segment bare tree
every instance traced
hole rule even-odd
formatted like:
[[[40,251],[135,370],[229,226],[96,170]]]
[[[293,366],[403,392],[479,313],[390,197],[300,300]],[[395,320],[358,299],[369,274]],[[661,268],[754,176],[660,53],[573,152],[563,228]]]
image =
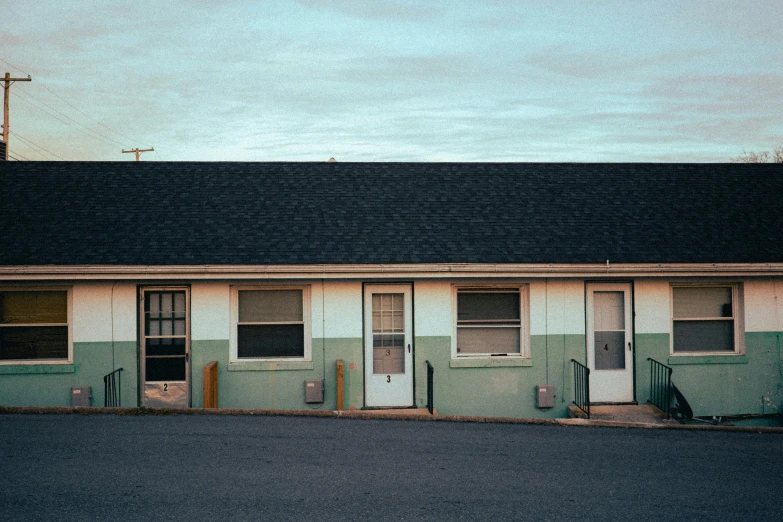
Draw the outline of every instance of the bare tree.
[[[748,152],[744,150],[741,156],[731,158],[731,161],[737,163],[783,163],[783,144],[770,151],[761,151],[757,152],[753,151]]]

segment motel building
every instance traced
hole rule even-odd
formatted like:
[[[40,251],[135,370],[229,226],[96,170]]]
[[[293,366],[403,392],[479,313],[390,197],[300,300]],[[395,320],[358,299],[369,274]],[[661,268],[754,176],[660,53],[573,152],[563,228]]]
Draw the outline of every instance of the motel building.
[[[569,406],[587,410],[591,404],[654,404],[699,418],[779,419],[783,403],[783,166],[770,164],[336,163],[1,162],[0,171],[0,406],[97,406],[303,410],[435,408],[442,415],[548,418],[567,417]]]

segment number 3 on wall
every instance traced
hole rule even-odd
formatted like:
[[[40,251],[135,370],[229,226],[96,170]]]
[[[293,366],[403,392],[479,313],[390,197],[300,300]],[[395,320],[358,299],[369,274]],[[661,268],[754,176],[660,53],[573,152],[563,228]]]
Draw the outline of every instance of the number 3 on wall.
[[[389,383],[390,383],[391,377],[390,379],[390,375],[387,375],[386,378],[386,382]]]

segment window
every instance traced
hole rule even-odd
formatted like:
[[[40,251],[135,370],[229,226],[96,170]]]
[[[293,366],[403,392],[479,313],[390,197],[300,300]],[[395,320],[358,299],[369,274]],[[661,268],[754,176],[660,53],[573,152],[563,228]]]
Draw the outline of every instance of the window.
[[[485,356],[528,356],[525,329],[525,307],[526,301],[524,287],[510,287],[490,288],[456,288],[456,357]]]
[[[234,290],[236,309],[235,352],[232,353],[234,360],[276,359],[310,359],[309,288],[287,288],[238,288]]]
[[[738,285],[706,285],[704,286],[672,286],[672,350],[674,354],[702,354],[706,353],[717,354],[730,354],[739,352],[738,344]]]
[[[68,290],[0,290],[0,362],[40,361],[55,362],[68,362],[70,358],[69,347],[68,303]]]

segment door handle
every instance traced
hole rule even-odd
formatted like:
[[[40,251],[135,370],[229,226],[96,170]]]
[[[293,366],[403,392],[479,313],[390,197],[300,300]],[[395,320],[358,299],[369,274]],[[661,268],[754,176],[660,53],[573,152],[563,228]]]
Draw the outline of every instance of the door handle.
[[[407,347],[408,349],[408,353],[411,353],[411,345],[409,342]]]
[[[628,347],[629,351],[632,351],[632,346],[631,342],[628,342]]]

